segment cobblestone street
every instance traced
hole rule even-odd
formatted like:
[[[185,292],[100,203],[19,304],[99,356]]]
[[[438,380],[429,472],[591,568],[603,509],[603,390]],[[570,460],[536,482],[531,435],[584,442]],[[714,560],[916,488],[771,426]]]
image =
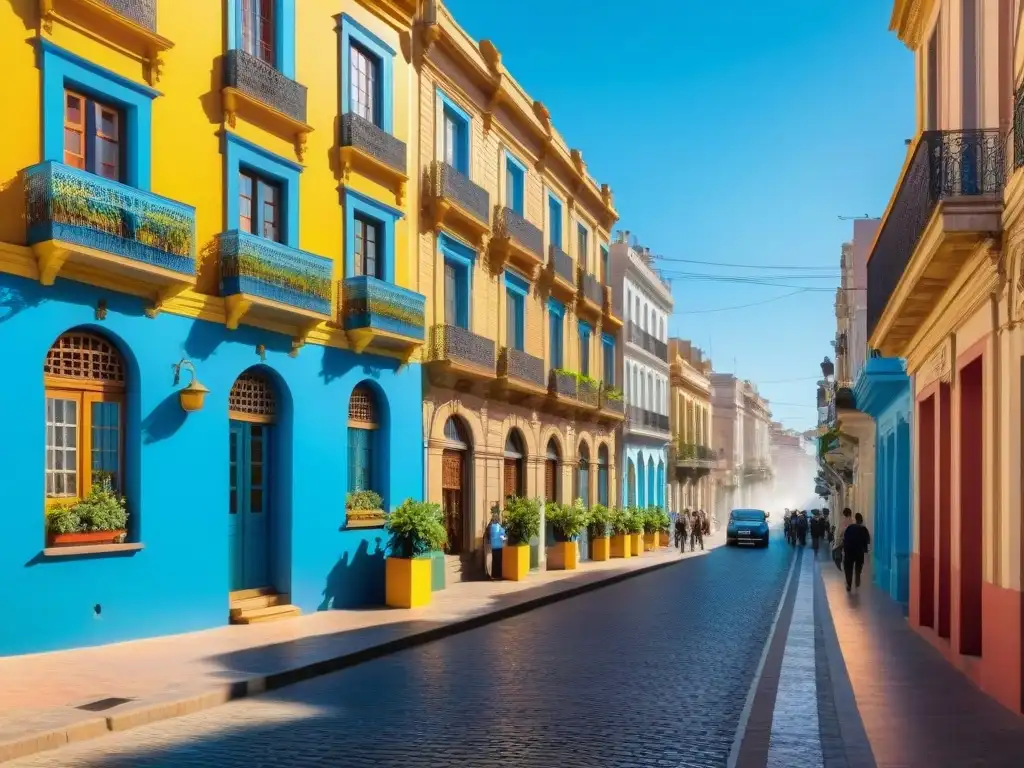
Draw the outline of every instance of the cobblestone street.
[[[201,766],[450,766],[586,766],[724,766],[785,583],[792,552],[777,543],[767,550],[725,549],[594,592],[340,672],[207,711],[11,763],[18,767],[190,768]]]

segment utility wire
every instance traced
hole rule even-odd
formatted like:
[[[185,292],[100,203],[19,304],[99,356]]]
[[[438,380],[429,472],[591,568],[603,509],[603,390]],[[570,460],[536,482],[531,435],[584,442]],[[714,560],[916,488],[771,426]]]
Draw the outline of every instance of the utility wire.
[[[655,254],[654,259],[658,261],[684,263],[733,268],[760,269],[801,270],[826,271],[832,271],[839,273],[841,269],[829,267],[800,265],[791,265],[787,266],[772,264],[744,264],[686,259],[682,258],[659,256]]]
[[[672,316],[698,314],[744,309],[750,307],[758,306],[776,301],[815,289],[801,288],[800,289],[762,301],[728,307],[715,308],[700,310],[693,310],[674,312]]]

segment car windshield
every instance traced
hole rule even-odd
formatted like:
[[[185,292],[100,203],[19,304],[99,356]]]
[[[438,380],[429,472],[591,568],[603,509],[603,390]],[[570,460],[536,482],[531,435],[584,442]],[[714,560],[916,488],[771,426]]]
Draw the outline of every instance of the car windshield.
[[[732,512],[732,517],[734,521],[751,522],[763,522],[765,518],[765,513],[760,511],[750,510],[738,510]]]

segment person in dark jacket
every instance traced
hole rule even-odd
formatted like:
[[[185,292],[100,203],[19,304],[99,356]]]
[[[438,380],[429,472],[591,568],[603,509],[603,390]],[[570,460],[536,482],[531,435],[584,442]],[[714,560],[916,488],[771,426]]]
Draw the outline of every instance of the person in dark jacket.
[[[797,522],[797,536],[801,546],[805,546],[808,532],[808,520],[806,515],[806,511],[802,511],[798,517]]]
[[[679,514],[675,522],[675,535],[674,539],[676,548],[678,548],[682,551],[685,551],[685,542],[687,534],[686,527],[686,521],[685,514]]]
[[[705,521],[701,517],[700,511],[694,511],[690,525],[690,542],[691,552],[696,551],[696,546],[698,542],[702,551],[704,550],[704,541],[703,543]]]
[[[854,522],[847,527],[843,535],[842,547],[843,551],[843,565],[846,581],[846,586],[848,593],[854,585],[859,588],[865,555],[869,550],[871,539],[869,531],[863,524],[863,516],[858,512],[854,518]]]
[[[812,517],[810,523],[810,532],[813,550],[816,554],[819,549],[819,543],[824,533],[823,526],[823,521],[819,514],[819,510],[815,509],[812,512]]]

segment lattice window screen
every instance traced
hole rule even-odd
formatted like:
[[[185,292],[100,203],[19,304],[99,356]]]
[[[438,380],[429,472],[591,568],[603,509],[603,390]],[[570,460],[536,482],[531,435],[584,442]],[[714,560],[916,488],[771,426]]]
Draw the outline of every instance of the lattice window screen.
[[[460,490],[462,482],[462,455],[458,452],[445,450],[442,455],[442,488],[446,490]]]
[[[374,393],[366,385],[360,385],[353,390],[349,404],[349,421],[358,423],[362,425],[377,425],[376,405]]]
[[[272,385],[266,377],[256,373],[246,373],[239,375],[229,393],[229,410],[235,412],[263,416],[273,418],[276,414],[276,404]]]
[[[108,342],[102,338],[93,334],[81,332],[74,332],[61,335],[49,350],[44,366],[44,373],[53,376],[100,381],[123,385],[125,380],[123,361],[118,351]]]

